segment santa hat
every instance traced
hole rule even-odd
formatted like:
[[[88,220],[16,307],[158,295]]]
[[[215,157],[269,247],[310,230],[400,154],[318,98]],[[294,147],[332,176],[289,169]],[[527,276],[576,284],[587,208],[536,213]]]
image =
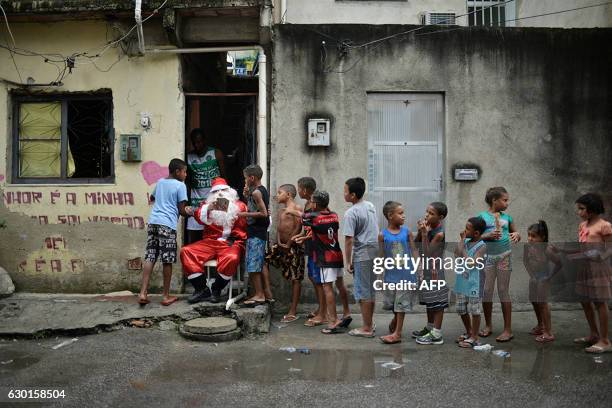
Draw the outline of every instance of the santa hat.
[[[229,186],[224,178],[219,177],[214,179],[213,179],[211,187],[210,193],[213,193],[220,190],[229,189]]]

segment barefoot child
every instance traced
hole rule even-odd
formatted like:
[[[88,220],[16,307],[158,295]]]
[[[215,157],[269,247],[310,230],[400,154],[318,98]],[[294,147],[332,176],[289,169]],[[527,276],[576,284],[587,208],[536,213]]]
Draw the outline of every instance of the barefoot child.
[[[169,295],[172,270],[172,264],[176,262],[177,243],[176,238],[176,231],[179,214],[186,217],[193,215],[193,208],[185,206],[188,200],[186,186],[184,182],[187,176],[187,166],[185,162],[179,159],[172,159],[169,164],[169,176],[158,181],[150,199],[155,201],[148,220],[147,235],[147,240],[142,282],[138,301],[142,305],[149,303],[147,294],[151,272],[159,256],[163,266],[163,298],[161,304],[167,307],[178,299]]]
[[[532,329],[530,334],[535,335],[535,340],[542,343],[554,341],[555,337],[552,333],[550,304],[548,302],[550,291],[550,280],[555,273],[560,269],[561,264],[558,256],[548,244],[548,228],[545,221],[540,220],[537,224],[531,225],[528,229],[528,244],[525,248],[524,253],[524,264],[527,271],[530,276],[529,289],[529,298],[532,303],[537,320],[537,326]],[[554,270],[551,273],[550,264],[551,260],[556,265]]]
[[[249,275],[249,281],[253,282],[254,294],[251,298],[241,303],[246,306],[255,306],[266,302],[266,295],[264,289],[264,285],[269,286],[262,278],[269,223],[269,194],[266,188],[262,185],[261,180],[263,172],[260,166],[256,165],[249,165],[243,171],[245,183],[245,189],[248,189],[248,212],[239,213],[238,216],[247,218],[246,270]]]
[[[375,302],[375,296],[374,283],[376,276],[373,271],[373,260],[378,254],[378,239],[379,231],[377,221],[376,209],[372,203],[363,199],[366,189],[365,181],[360,177],[348,179],[344,186],[344,200],[353,204],[345,213],[344,218],[343,233],[345,237],[346,265],[347,271],[354,274],[354,295],[356,300],[360,305],[363,323],[361,328],[350,330],[349,335],[360,337],[374,337],[373,315]]]
[[[487,226],[481,217],[473,217],[468,220],[464,231],[460,233],[460,239],[455,253],[456,257],[461,258],[465,271],[457,275],[455,284],[456,302],[456,311],[460,316],[465,328],[465,333],[457,339],[459,347],[466,348],[472,348],[480,343],[478,335],[480,323],[480,304],[482,300],[482,290],[484,282],[484,270],[486,254],[486,245],[481,237]]]
[[[279,204],[286,206],[278,211],[277,236],[276,244],[272,245],[266,256],[266,264],[264,264],[264,275],[269,267],[269,264],[281,270],[284,278],[291,281],[292,287],[291,305],[289,311],[281,320],[282,323],[289,323],[297,320],[297,307],[301,293],[301,283],[304,277],[305,264],[304,261],[304,252],[302,246],[294,242],[292,238],[302,230],[301,219],[290,212],[301,213],[302,209],[294,200],[297,194],[295,186],[291,184],[284,184],[279,187],[275,199]]]
[[[442,265],[445,243],[445,235],[443,223],[448,213],[447,206],[441,202],[431,202],[426,209],[425,219],[418,222],[418,231],[415,242],[421,242],[421,253],[431,261],[425,263],[422,281],[429,283],[446,279]],[[441,287],[420,290],[420,303],[426,306],[428,324],[422,330],[413,332],[411,336],[416,337],[416,343],[423,345],[442,345],[443,341],[441,327],[444,314],[444,309],[448,308],[448,298],[449,290],[447,286]]]
[[[327,314],[326,319],[328,326],[320,331],[324,334],[334,334],[344,332],[344,328],[336,312],[336,303],[333,285],[337,278],[343,275],[343,259],[342,252],[338,238],[339,220],[337,214],[329,210],[329,193],[317,190],[313,194],[311,200],[311,208],[312,212],[304,217],[304,225],[311,228],[311,240],[314,261],[320,271],[320,276],[318,280],[322,282],[323,291]]]
[[[412,235],[408,228],[404,226],[405,220],[404,210],[400,202],[388,201],[383,207],[383,214],[388,221],[388,225],[379,236],[379,240],[384,258],[396,259],[397,255],[402,258],[406,255],[414,259],[418,256]],[[384,344],[395,344],[401,342],[401,335],[405,313],[412,311],[414,296],[417,292],[415,287],[411,289],[397,289],[388,291],[390,304],[394,313],[394,317],[389,326],[390,335],[379,337]],[[407,268],[398,268],[396,264],[393,269],[386,269],[384,273],[384,282],[387,283],[407,285],[409,282],[416,286],[416,275],[411,261]]]
[[[608,303],[612,297],[611,283],[612,273],[609,260],[612,256],[612,224],[601,217],[604,212],[603,200],[599,194],[589,193],[579,197],[576,201],[577,215],[584,221],[579,224],[579,241],[582,245],[582,253],[587,259],[576,277],[576,292],[582,299],[581,304],[590,329],[590,336],[574,339],[575,344],[590,345],[584,350],[589,353],[600,353],[612,351],[612,347],[608,334]]]
[[[501,304],[504,323],[504,328],[501,334],[496,338],[496,342],[507,342],[513,339],[511,324],[512,303],[509,293],[509,286],[511,271],[511,243],[516,243],[520,241],[520,236],[516,229],[511,216],[504,212],[509,206],[509,195],[505,187],[492,187],[487,190],[485,200],[489,207],[488,211],[477,214],[486,221],[487,229],[481,238],[487,243],[487,260],[485,270],[485,284],[483,304],[483,308],[485,319],[485,328],[478,334],[482,337],[489,337],[492,332],[492,301],[495,284],[497,281],[497,289]]]

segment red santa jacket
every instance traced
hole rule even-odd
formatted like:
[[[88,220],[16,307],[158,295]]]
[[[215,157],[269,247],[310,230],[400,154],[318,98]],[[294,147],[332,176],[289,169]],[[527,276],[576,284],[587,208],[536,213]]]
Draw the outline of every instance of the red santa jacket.
[[[197,222],[205,226],[203,236],[204,239],[217,239],[223,236],[223,227],[215,224],[206,224],[204,220],[207,215],[202,213],[203,206],[200,206],[195,212],[194,217]],[[247,240],[247,222],[245,217],[238,217],[234,223],[228,240],[239,241]],[[247,212],[247,208],[246,204],[239,200],[234,203],[238,206],[238,212]],[[203,220],[202,216],[205,217]]]

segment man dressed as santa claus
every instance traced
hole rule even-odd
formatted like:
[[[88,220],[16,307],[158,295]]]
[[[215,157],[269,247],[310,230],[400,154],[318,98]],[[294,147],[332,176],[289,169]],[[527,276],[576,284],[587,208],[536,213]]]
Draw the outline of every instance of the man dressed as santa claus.
[[[215,178],[212,183],[210,191],[206,199],[194,213],[194,219],[199,223],[205,226],[202,240],[185,246],[181,249],[180,256],[184,273],[195,289],[193,295],[188,298],[188,303],[195,303],[203,301],[219,302],[222,289],[227,285],[237,270],[244,252],[247,235],[247,225],[246,218],[238,217],[239,213],[247,211],[246,205],[239,199],[236,190],[229,187],[224,178]],[[204,273],[204,264],[212,260],[217,260],[217,271],[220,278],[216,279],[210,291],[206,284],[206,277]]]

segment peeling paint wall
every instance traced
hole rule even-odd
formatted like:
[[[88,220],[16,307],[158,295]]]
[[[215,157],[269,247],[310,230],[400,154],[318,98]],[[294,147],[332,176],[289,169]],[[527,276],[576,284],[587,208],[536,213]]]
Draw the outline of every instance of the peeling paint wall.
[[[146,222],[149,212],[148,195],[157,180],[167,174],[167,164],[171,158],[184,156],[184,100],[180,85],[180,63],[177,55],[119,58],[118,48],[111,48],[95,61],[101,72],[85,59],[78,60],[73,72],[64,78],[62,87],[44,90],[44,92],[78,92],[108,89],[112,90],[113,120],[115,137],[114,162],[115,182],[111,184],[46,185],[42,184],[11,184],[12,131],[10,86],[0,82],[0,127],[4,135],[0,139],[0,220],[5,220],[8,228],[0,229],[0,264],[9,271],[18,291],[97,292],[137,288],[141,277],[139,261],[127,262],[143,256],[146,237]],[[69,54],[89,50],[92,55],[108,42],[111,30],[104,21],[62,22],[46,24],[24,23],[10,25],[18,47],[39,52]],[[30,76],[40,83],[53,81],[58,73],[54,66],[37,57],[14,56],[24,82]],[[142,162],[121,162],[119,155],[119,134],[142,134]],[[18,82],[19,78],[8,51],[0,50],[0,77]],[[139,123],[140,112],[151,113],[152,128],[144,132]],[[180,283],[180,264],[176,264],[173,285]],[[161,278],[157,274],[151,281],[156,286],[161,285]]]

